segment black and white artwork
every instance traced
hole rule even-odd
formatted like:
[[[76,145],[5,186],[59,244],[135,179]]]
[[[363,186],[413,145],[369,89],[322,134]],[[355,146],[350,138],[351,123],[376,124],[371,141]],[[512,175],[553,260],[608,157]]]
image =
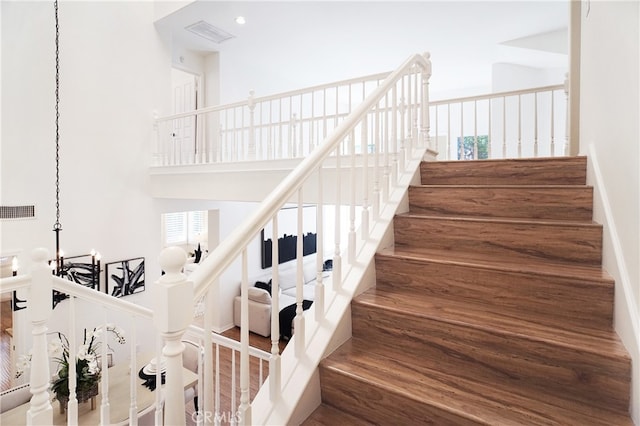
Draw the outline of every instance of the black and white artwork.
[[[95,255],[88,254],[76,256],[66,257],[60,259],[61,269],[56,273],[61,277],[81,285],[100,291],[100,261],[96,259]],[[53,290],[52,303],[53,309],[62,301],[68,298],[68,294]],[[49,264],[55,264],[56,260],[52,259]]]
[[[278,214],[278,260],[279,264],[295,259],[297,255],[298,207],[288,207],[280,210]],[[317,252],[317,248],[316,241],[317,240],[316,225],[316,205],[311,205],[302,207],[303,227],[303,257]],[[272,266],[273,240],[273,235],[272,224],[270,221],[261,232],[261,266],[263,270]]]
[[[106,293],[116,297],[121,297],[141,292],[145,290],[145,274],[144,257],[140,257],[105,264],[106,286]]]
[[[89,255],[80,255],[82,256],[65,257],[62,265],[61,276],[62,277],[79,284],[100,291],[100,264],[98,260],[96,263],[95,256]]]

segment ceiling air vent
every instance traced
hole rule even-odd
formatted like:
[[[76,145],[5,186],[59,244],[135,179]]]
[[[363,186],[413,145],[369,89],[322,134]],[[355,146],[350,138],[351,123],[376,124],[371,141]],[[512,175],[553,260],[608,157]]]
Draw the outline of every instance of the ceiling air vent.
[[[234,35],[230,34],[225,31],[210,24],[204,21],[199,21],[184,28],[193,33],[218,44],[222,42],[235,37]]]
[[[35,218],[35,205],[28,205],[26,206],[0,206],[0,219],[20,219]]]

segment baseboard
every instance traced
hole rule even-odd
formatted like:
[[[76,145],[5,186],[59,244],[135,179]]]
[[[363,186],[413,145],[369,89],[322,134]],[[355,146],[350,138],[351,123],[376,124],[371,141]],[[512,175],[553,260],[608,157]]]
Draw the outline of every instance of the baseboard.
[[[212,327],[212,331],[216,333],[220,334],[236,326],[234,325],[232,321],[231,323],[217,327]]]
[[[631,281],[623,255],[623,249],[619,239],[606,189],[594,146],[589,144],[588,152],[587,183],[594,187],[594,220],[603,225],[603,267],[615,279],[615,293],[614,326],[624,345],[632,358],[632,390],[630,411],[635,424],[640,425],[640,308],[635,301]]]

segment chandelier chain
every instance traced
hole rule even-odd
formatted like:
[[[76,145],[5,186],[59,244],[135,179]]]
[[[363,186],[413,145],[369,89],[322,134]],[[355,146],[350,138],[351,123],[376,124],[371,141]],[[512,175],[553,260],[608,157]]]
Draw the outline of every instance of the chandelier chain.
[[[55,60],[56,74],[55,79],[56,83],[55,94],[56,99],[55,102],[55,111],[56,115],[55,119],[56,135],[56,150],[55,154],[56,168],[56,221],[54,225],[54,231],[62,229],[60,221],[60,181],[59,174],[60,170],[59,159],[59,153],[60,149],[59,142],[60,137],[59,132],[59,105],[60,101],[59,92],[59,71],[60,67],[59,54],[59,31],[58,8],[58,1],[54,0],[55,20]]]

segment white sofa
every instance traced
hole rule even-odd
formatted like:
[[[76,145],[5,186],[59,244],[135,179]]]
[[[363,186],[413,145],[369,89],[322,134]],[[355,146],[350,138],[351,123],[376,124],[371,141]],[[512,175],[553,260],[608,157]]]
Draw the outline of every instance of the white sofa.
[[[272,279],[272,273],[270,269],[268,272],[248,279],[249,289],[248,293],[249,319],[249,330],[268,338],[271,334],[271,308],[272,298],[267,290],[255,287],[255,283],[259,281],[267,283]],[[279,265],[278,269],[279,279],[279,310],[296,303],[296,283],[297,269],[296,260]],[[315,255],[305,257],[303,264],[303,299],[313,301],[315,297],[315,288],[317,273]],[[238,294],[234,299],[234,324],[240,327],[241,313],[241,298]]]

